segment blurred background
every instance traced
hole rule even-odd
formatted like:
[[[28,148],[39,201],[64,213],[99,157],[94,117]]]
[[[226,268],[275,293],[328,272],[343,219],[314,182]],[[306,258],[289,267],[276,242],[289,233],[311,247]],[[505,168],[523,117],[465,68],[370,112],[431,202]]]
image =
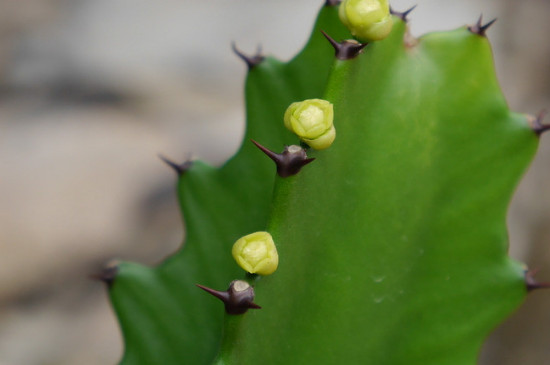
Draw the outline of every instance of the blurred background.
[[[102,284],[88,278],[113,258],[155,264],[179,246],[184,235],[175,195],[175,174],[157,158],[159,153],[179,162],[193,156],[219,165],[237,149],[244,129],[242,85],[247,68],[229,49],[232,40],[246,53],[253,54],[260,43],[265,53],[289,60],[304,43],[322,0],[291,1],[223,0],[0,0],[0,365],[83,365],[116,364],[122,350],[121,336]],[[418,3],[410,22],[413,35],[475,23],[482,12],[486,20],[499,18],[487,33],[493,44],[498,75],[512,110],[534,114],[550,105],[550,22],[550,1],[544,0],[430,0],[393,0],[392,7],[402,11]],[[543,136],[539,153],[518,190],[509,215],[512,256],[540,269],[537,278],[550,280],[550,136]],[[550,291],[533,292],[523,307],[494,333],[482,352],[482,364],[537,365],[548,363],[550,352]]]

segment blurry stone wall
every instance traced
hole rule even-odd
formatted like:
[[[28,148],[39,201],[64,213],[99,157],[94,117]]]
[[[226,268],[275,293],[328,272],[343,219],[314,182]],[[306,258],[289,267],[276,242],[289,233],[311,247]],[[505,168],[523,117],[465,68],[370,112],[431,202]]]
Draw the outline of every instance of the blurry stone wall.
[[[175,174],[156,157],[159,153],[179,162],[192,155],[219,165],[237,149],[244,128],[242,88],[246,67],[230,52],[230,41],[236,41],[240,49],[252,54],[260,43],[265,53],[287,60],[304,44],[321,0],[294,1],[214,0],[207,1],[189,0],[0,0],[0,253],[0,365],[87,364],[114,364],[122,351],[121,338],[102,285],[88,278],[113,257],[153,264],[177,248],[182,240],[183,230],[174,192]],[[532,113],[550,107],[550,55],[549,28],[550,2],[545,0],[457,1],[449,0],[393,1],[391,5],[400,10],[419,4],[411,16],[412,33],[416,36],[428,31],[450,29],[475,22],[482,12],[487,20],[498,17],[498,21],[487,33],[493,44],[499,77],[512,109]],[[539,278],[550,280],[550,165],[550,137],[543,136],[539,154],[514,200],[509,218],[513,256],[541,269]],[[550,293],[533,293],[518,314],[506,322],[489,341],[482,355],[484,364],[537,365],[548,362],[550,348]]]

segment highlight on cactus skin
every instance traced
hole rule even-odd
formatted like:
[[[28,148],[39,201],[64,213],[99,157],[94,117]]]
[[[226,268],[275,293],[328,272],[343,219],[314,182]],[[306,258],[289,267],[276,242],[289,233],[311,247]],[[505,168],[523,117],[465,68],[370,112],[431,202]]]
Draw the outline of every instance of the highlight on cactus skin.
[[[233,246],[232,250],[232,254],[239,266],[249,273],[263,275],[269,275],[275,272],[278,266],[279,259],[276,247],[272,237],[268,232],[260,231],[245,236],[237,240]]]
[[[331,146],[334,141],[336,134],[333,122],[334,113],[333,112],[333,106],[330,102],[320,99],[310,99],[299,102],[294,102],[288,107],[284,115],[284,123],[286,128],[298,135],[300,139],[311,147],[317,150],[325,149]]]
[[[345,0],[340,4],[339,11],[339,17],[342,22],[356,38],[364,42],[381,40],[387,37],[391,31],[393,25],[393,21],[390,12],[389,5],[387,0]]]

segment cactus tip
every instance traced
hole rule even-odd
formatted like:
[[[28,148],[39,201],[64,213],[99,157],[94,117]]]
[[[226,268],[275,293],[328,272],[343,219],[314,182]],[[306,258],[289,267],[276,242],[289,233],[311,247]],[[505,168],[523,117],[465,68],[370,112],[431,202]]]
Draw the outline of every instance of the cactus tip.
[[[101,281],[106,284],[108,288],[111,288],[118,274],[119,270],[119,266],[117,261],[113,261],[104,266],[104,267],[100,272],[89,275],[91,279],[97,280]]]
[[[482,36],[486,36],[486,30],[497,20],[496,18],[492,20],[485,24],[482,23],[482,16],[481,14],[476,24],[468,27],[468,30],[473,33]]]
[[[417,6],[417,4],[402,12],[395,11],[390,5],[390,13],[395,16],[399,17],[404,23],[408,22],[408,18],[407,17]]]
[[[249,70],[250,70],[262,62],[265,58],[265,57],[261,55],[261,46],[258,46],[258,48],[256,54],[252,56],[248,56],[242,53],[236,46],[235,42],[232,42],[232,49],[234,53],[246,63]]]
[[[550,282],[538,282],[535,278],[535,276],[538,271],[538,269],[533,269],[525,272],[525,284],[528,292],[530,292],[537,289],[541,289],[550,288]]]
[[[253,140],[251,140],[255,145],[271,159],[275,162],[277,169],[277,174],[281,177],[285,178],[297,174],[301,169],[304,166],[315,160],[315,158],[308,158],[306,152],[302,147],[294,145],[287,146],[282,153],[278,154],[270,150]]]
[[[246,281],[236,280],[231,282],[227,291],[219,291],[197,284],[196,286],[219,299],[224,303],[226,313],[232,315],[244,314],[249,309],[261,309],[261,307],[253,302],[254,296],[254,289]]]
[[[341,42],[336,41],[325,32],[326,31],[321,30],[322,33],[332,46],[335,50],[335,57],[338,59],[343,61],[352,59],[358,56],[362,51],[369,43],[360,43],[354,40],[345,40]]]
[[[184,173],[190,169],[193,163],[190,158],[188,159],[182,163],[179,164],[174,162],[167,158],[162,155],[158,154],[159,158],[175,171],[178,175],[179,176],[183,175]]]
[[[532,128],[535,133],[539,136],[543,133],[548,130],[550,130],[550,124],[543,124],[543,122],[544,118],[547,113],[547,110],[541,110],[536,117],[534,117],[532,124]]]

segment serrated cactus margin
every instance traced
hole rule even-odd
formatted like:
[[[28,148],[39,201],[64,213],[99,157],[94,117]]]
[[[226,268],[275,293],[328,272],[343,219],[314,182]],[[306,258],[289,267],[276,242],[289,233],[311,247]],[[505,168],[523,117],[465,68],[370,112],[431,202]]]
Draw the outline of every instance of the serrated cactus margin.
[[[328,1],[324,4],[305,49],[287,64],[261,54],[248,56],[231,46],[248,68],[246,87],[248,125],[240,151],[219,170],[197,161],[180,164],[161,157],[178,174],[178,191],[188,234],[184,248],[155,269],[124,262],[97,277],[106,282],[123,331],[126,349],[121,364],[212,364],[216,365],[346,363],[434,365],[474,365],[484,337],[519,305],[529,291],[549,286],[507,256],[506,211],[513,190],[535,152],[540,134],[550,128],[543,122],[544,112],[534,118],[509,111],[495,77],[486,31],[494,21],[483,23],[481,16],[474,25],[412,39],[406,24],[413,7],[401,13],[391,9],[393,28],[385,40],[358,43],[338,19],[339,1]],[[331,119],[314,138],[323,137],[330,126],[338,133],[318,150],[308,148],[315,120],[292,115],[303,124],[291,124],[288,114],[305,110],[309,117],[318,111],[296,109],[296,101],[334,105],[334,127]],[[274,238],[279,264],[253,273],[263,246],[239,245],[236,257],[244,271],[231,259],[231,246],[256,231]]]

